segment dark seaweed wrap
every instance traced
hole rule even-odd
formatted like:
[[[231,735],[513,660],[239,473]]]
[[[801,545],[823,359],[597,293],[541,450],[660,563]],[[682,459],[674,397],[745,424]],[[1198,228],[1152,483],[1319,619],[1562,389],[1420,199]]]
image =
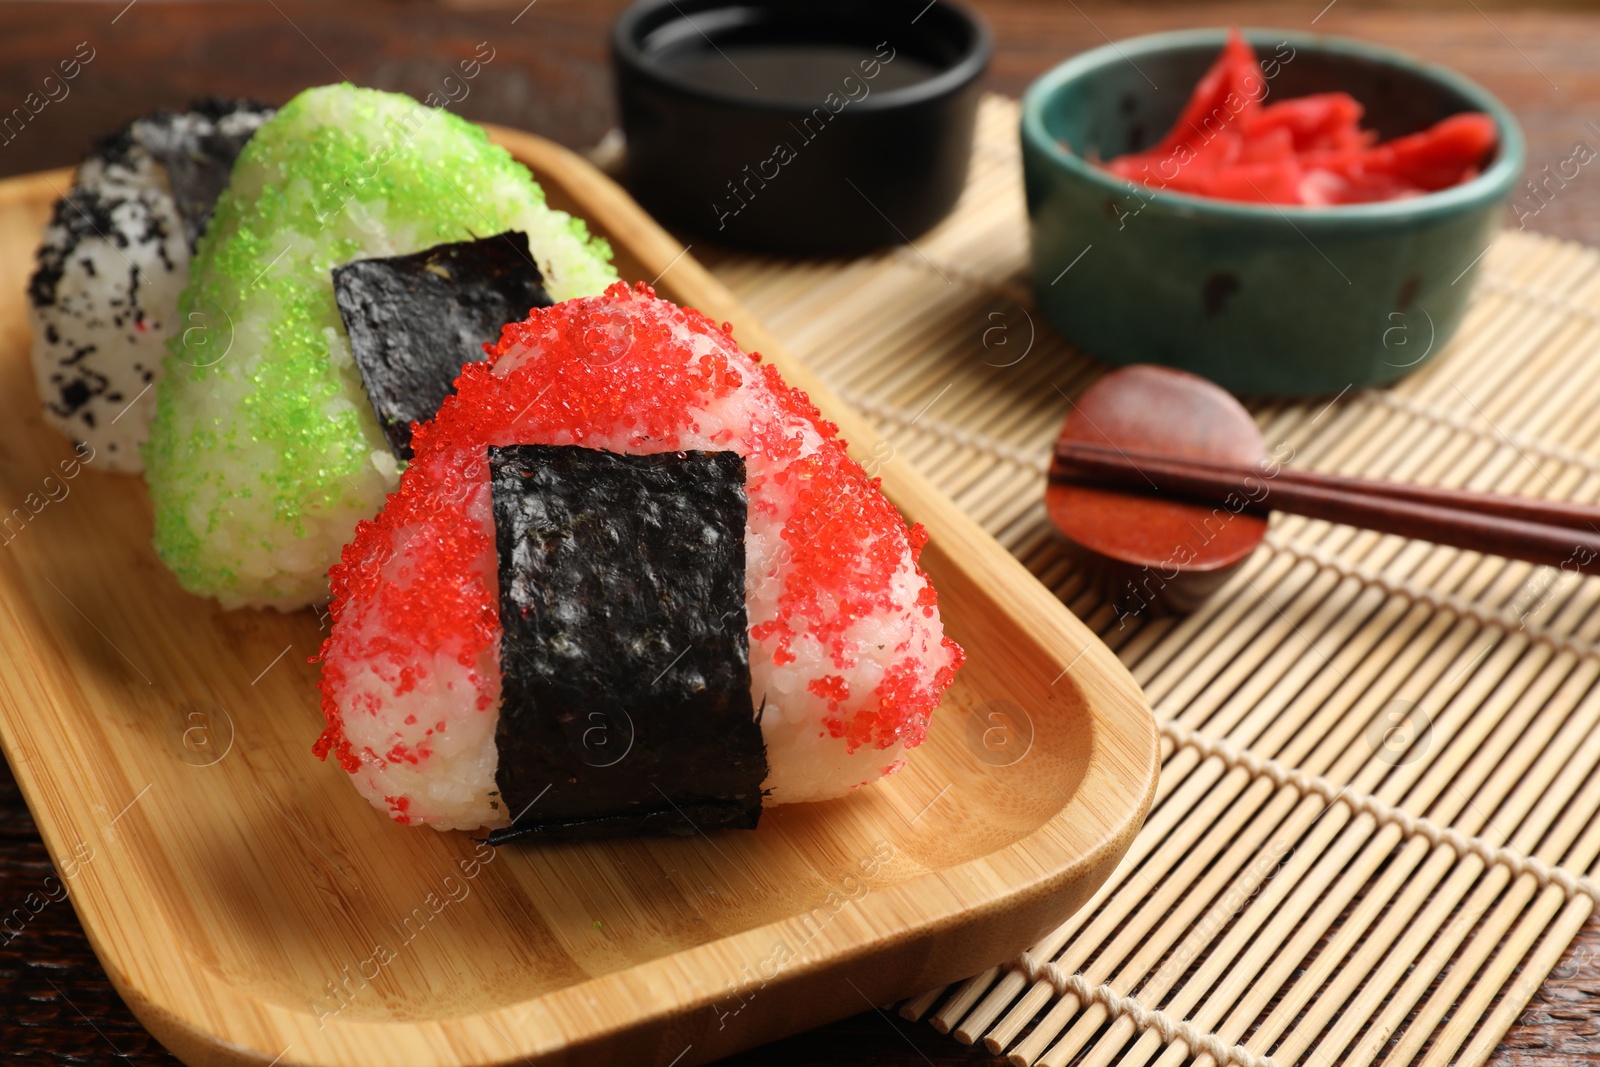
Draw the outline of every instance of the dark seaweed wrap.
[[[751,702],[744,581],[745,465],[740,454],[723,451],[627,455],[573,446],[516,445],[488,448],[498,559],[503,687],[497,734],[497,785],[513,824],[489,837],[495,843],[528,834],[553,839],[754,827],[759,819],[767,762],[758,715]]]
[[[221,193],[228,187],[236,160],[255,131],[255,126],[230,132],[219,128],[219,122],[239,111],[266,119],[275,109],[257,101],[242,99],[232,100],[212,96],[192,102],[188,113],[208,120],[204,126],[179,125],[165,111],[146,121],[143,136],[146,149],[165,166],[169,185],[191,249],[196,247]]]
[[[359,260],[332,270],[335,297],[365,389],[393,453],[400,459],[412,459],[411,423],[431,419],[451,392],[464,364],[485,359],[483,343],[497,341],[505,323],[524,320],[531,309],[552,304],[523,232],[512,231],[466,242],[442,244],[405,256]]]

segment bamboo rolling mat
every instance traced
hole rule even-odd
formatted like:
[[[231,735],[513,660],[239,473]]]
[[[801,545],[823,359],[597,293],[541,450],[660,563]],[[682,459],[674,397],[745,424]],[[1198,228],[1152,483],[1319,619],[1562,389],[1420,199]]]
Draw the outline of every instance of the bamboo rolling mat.
[[[790,262],[718,252],[702,256],[768,326],[878,425],[893,448],[874,463],[911,462],[929,473],[1111,645],[1146,689],[1163,724],[1163,770],[1155,807],[1126,860],[1090,904],[1023,957],[903,1004],[901,1012],[1023,1064],[1482,1064],[1594,908],[1600,798],[1600,580],[1296,517],[1276,516],[1265,547],[1194,616],[1121,623],[1056,541],[1041,504],[1048,450],[1073,397],[1104,371],[1037,322],[1026,287],[1026,235],[1014,101],[985,100],[968,192],[953,217],[914,245],[853,262]],[[1251,405],[1269,447],[1292,446],[1297,466],[1592,502],[1600,485],[1600,253],[1571,243],[1508,231],[1489,249],[1470,316],[1446,352],[1390,390],[1349,391],[1338,399]]]

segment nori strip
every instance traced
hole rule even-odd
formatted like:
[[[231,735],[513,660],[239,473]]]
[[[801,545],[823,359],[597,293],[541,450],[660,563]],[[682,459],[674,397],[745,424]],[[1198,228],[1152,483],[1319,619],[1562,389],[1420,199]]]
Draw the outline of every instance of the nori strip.
[[[175,205],[182,220],[191,250],[195,248],[206,227],[217,200],[229,183],[234,164],[255,130],[229,133],[217,128],[221,120],[238,111],[270,116],[274,109],[255,100],[208,97],[192,102],[189,111],[204,118],[210,127],[206,132],[195,134],[192,129],[177,127],[168,113],[161,112],[146,122],[143,132],[146,149],[165,166]]]
[[[464,364],[484,359],[483,343],[497,340],[505,323],[524,320],[532,308],[552,305],[524,233],[511,231],[466,242],[440,244],[411,255],[360,260],[332,270],[336,302],[369,399],[396,458],[411,459],[411,422],[431,419],[453,388]]]
[[[744,581],[745,465],[740,454],[723,451],[627,455],[574,446],[516,445],[488,448],[500,591],[502,696],[497,732],[497,787],[513,823],[488,838],[496,843],[522,836],[569,839],[626,834],[689,834],[711,828],[753,828],[759,819],[767,765],[759,718],[751,702]]]

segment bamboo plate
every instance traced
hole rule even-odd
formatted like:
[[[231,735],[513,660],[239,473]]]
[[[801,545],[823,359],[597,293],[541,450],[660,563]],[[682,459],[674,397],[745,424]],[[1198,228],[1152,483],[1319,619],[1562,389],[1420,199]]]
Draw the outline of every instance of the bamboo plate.
[[[772,809],[754,833],[493,849],[465,835],[399,827],[375,815],[333,764],[319,764],[308,751],[321,726],[310,657],[323,636],[317,613],[226,612],[182,592],[150,551],[150,512],[139,480],[61,464],[72,451],[38,416],[23,293],[41,225],[71,177],[66,170],[0,182],[0,419],[0,505],[24,509],[0,536],[0,739],[82,923],[116,987],[143,1023],[188,1064],[322,1065],[651,1064],[687,1067],[970,974],[1025,947],[1072,913],[1109,874],[1134,837],[1153,794],[1159,757],[1153,718],[1129,672],[1046,589],[776,345],[721,286],[615,185],[575,155],[527,134],[492,131],[540,177],[551,197],[613,240],[622,273],[732,325],[744,347],[758,349],[838,423],[859,457],[874,461],[892,500],[932,535],[922,560],[939,589],[947,629],[970,653],[918,756],[898,777],[837,802]]]

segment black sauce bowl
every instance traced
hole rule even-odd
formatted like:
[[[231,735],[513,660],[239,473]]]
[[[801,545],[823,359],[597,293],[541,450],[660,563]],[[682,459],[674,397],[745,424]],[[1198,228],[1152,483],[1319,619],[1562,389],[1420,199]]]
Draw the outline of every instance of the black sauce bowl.
[[[611,44],[627,151],[624,179],[635,197],[664,223],[729,245],[794,253],[848,253],[911,240],[937,223],[957,202],[966,180],[981,78],[993,49],[989,32],[973,13],[949,0],[743,0],[641,0],[618,17]],[[784,72],[783,55],[800,64]]]

